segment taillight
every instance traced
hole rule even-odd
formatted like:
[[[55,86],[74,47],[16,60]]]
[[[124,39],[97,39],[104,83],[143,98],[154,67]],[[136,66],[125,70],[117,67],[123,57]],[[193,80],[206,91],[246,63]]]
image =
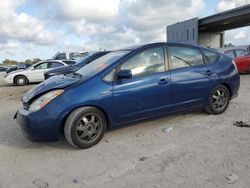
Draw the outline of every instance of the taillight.
[[[238,73],[238,69],[234,60],[232,60],[232,62],[235,67],[237,73]]]

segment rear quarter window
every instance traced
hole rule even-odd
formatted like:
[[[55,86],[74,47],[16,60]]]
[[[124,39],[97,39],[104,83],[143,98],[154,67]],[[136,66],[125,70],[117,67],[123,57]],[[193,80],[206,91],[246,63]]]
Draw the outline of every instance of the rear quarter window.
[[[208,50],[203,50],[203,52],[206,58],[207,63],[212,63],[216,62],[219,57],[219,54],[215,52]]]

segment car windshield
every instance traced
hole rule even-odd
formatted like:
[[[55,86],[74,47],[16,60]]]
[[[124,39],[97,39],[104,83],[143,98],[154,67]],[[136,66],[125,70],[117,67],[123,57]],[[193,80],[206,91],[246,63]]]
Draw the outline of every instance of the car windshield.
[[[109,66],[118,59],[122,57],[124,55],[128,53],[130,51],[120,50],[122,51],[117,51],[111,52],[97,59],[83,67],[76,72],[77,73],[85,77],[89,77],[93,76],[97,74],[103,70],[107,67]]]

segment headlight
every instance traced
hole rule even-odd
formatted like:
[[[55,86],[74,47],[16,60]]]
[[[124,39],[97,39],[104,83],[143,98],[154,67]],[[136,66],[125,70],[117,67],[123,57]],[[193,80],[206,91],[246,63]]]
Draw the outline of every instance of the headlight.
[[[31,104],[29,108],[29,111],[36,111],[41,109],[45,106],[52,100],[64,92],[64,90],[55,90],[48,92],[34,100]]]

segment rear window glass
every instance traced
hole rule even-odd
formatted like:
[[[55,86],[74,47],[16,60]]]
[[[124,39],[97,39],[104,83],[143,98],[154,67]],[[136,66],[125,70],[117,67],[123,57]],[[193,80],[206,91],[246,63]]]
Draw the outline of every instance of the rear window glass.
[[[56,62],[51,62],[50,67],[51,68],[55,68],[63,66],[63,64]]]
[[[193,66],[204,64],[203,59],[203,57],[199,49],[189,47],[175,46],[169,46],[170,58],[171,58],[172,66],[173,69],[180,68],[184,67]]]
[[[235,50],[237,58],[238,57],[246,56],[245,55],[245,54],[244,50]]]
[[[203,50],[204,54],[205,55],[208,62],[209,63],[214,63],[217,59],[219,56],[216,52],[208,51],[210,50]]]
[[[230,51],[226,51],[225,54],[232,58],[234,58],[234,53],[231,49]]]

